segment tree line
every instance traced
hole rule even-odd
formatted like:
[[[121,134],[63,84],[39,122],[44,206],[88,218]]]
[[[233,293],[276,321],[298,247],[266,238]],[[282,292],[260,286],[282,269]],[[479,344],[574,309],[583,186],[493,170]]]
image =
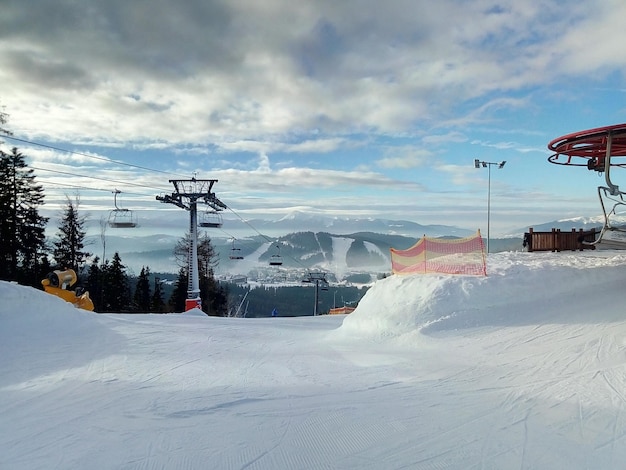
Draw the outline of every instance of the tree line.
[[[49,240],[45,233],[49,218],[40,215],[40,209],[44,202],[44,189],[36,180],[33,169],[28,167],[23,154],[15,146],[10,152],[0,151],[0,280],[12,281],[41,289],[41,280],[52,270],[74,269],[80,280],[79,287],[88,290],[97,312],[153,312],[184,311],[188,278],[186,258],[190,242],[189,235],[180,241],[175,248],[175,255],[180,267],[175,287],[170,299],[164,299],[161,283],[157,278],[151,280],[149,266],[144,266],[136,279],[129,276],[118,252],[114,254],[111,260],[95,258],[85,247],[86,232],[85,227],[86,217],[79,212],[80,199],[78,195],[73,198],[66,196],[66,201],[54,240]],[[198,249],[201,297],[203,311],[209,315],[226,316],[228,291],[213,278],[217,257],[209,237],[205,235],[199,239]],[[0,115],[0,124],[6,122]]]

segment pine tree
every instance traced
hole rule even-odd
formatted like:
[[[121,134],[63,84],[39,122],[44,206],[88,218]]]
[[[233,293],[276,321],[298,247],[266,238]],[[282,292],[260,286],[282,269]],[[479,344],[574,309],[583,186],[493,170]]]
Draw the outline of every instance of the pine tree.
[[[150,277],[150,271],[148,267],[143,267],[137,280],[133,301],[133,311],[145,313],[150,312],[152,294],[149,277]]]
[[[8,120],[8,114],[6,113],[2,110],[0,110],[0,133],[3,133],[8,135],[12,135],[13,134],[9,130],[4,127]],[[4,107],[0,108],[4,110]]]
[[[94,304],[94,310],[98,312],[102,311],[103,301],[102,289],[103,279],[103,274],[99,264],[99,258],[95,257],[88,270],[86,285],[86,289],[89,293],[91,299]]]
[[[219,264],[218,254],[216,253],[210,238],[205,232],[198,237],[198,244],[197,251],[200,277],[213,277],[214,268]],[[187,268],[189,248],[191,243],[188,233],[183,239],[179,240],[174,250],[175,257],[179,266]]]
[[[103,312],[115,312],[117,313],[131,310],[131,302],[130,293],[128,285],[128,277],[125,271],[126,267],[122,263],[119,253],[116,251],[110,264],[107,260],[102,268],[103,272],[103,280],[102,284],[103,296]]]
[[[41,274],[38,266],[40,257],[46,249],[45,236],[45,229],[48,219],[39,215],[39,207],[44,203],[43,187],[36,184],[32,169],[28,169],[23,155],[14,147],[10,155],[0,150],[0,277],[7,280],[17,280],[32,285],[36,285],[36,277]]]
[[[219,284],[213,276],[201,278],[201,287],[202,310],[210,316],[228,316],[228,291]]]
[[[156,313],[163,313],[165,310],[165,304],[163,298],[163,294],[160,279],[157,277],[155,277],[154,282],[154,291],[151,299],[150,306],[150,311]]]
[[[78,275],[80,268],[91,254],[84,250],[85,246],[84,242],[86,234],[84,228],[86,217],[79,215],[78,209],[80,202],[77,195],[74,201],[67,197],[67,203],[61,221],[57,235],[58,238],[54,245],[54,257],[56,261],[61,267],[74,269]]]
[[[185,268],[181,267],[178,274],[174,289],[169,300],[169,305],[172,310],[176,312],[183,312],[185,309],[185,303],[187,298],[188,278]]]
[[[205,233],[199,237],[198,244],[198,253],[200,296],[202,301],[202,310],[209,315],[216,316],[227,316],[228,312],[228,296],[226,290],[220,287],[214,276],[214,268],[218,265],[219,259],[208,235]],[[181,266],[181,271],[178,282],[182,279],[182,272],[187,280],[187,262],[190,243],[191,243],[189,235],[177,242],[174,253],[176,258]],[[184,300],[182,301],[177,297],[176,309],[181,308],[184,310]],[[182,287],[177,284],[174,295],[182,295]],[[185,299],[187,294],[185,286]]]

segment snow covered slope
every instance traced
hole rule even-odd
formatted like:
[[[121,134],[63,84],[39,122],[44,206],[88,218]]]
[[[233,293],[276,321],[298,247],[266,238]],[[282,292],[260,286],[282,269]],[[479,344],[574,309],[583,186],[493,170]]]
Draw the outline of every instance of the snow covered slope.
[[[0,468],[255,469],[338,469],[463,468],[620,469],[626,460],[626,318],[623,295],[626,254],[611,252],[568,253],[502,253],[488,256],[488,278],[428,276],[392,277],[376,282],[350,316],[250,319],[211,318],[197,315],[102,315],[76,310],[61,300],[36,290],[0,281]]]

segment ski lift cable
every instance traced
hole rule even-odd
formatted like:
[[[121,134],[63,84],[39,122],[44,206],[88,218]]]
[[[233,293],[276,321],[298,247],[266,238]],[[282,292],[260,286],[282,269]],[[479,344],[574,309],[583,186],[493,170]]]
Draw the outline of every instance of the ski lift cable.
[[[85,175],[57,170],[43,168],[32,166],[28,167],[36,170],[49,172],[64,175],[79,177],[104,181],[111,183],[117,183],[123,185],[127,185],[152,189],[155,189],[161,192],[165,192],[169,191],[161,188],[157,188],[152,186],[129,182],[127,181],[123,181],[94,176],[89,175]]]
[[[74,151],[55,146],[3,134],[3,137],[13,141],[20,142],[62,152],[73,155],[79,155],[84,157],[106,162],[158,173],[177,176],[184,176],[166,171],[129,163],[107,157],[92,155],[82,152]],[[168,192],[169,190],[147,185],[116,180],[93,176],[42,168],[30,166],[32,169],[65,175],[73,176],[132,186],[145,188],[154,189],[160,192]],[[236,212],[230,206],[226,206],[230,211],[243,222],[268,242],[273,244],[275,241],[258,230]],[[75,186],[80,189],[103,191],[110,191],[100,188],[93,188],[82,186]],[[306,269],[309,269],[299,260],[289,256],[293,261]],[[45,184],[57,184],[59,183],[47,182]],[[64,186],[74,186],[65,183]],[[136,193],[126,193],[130,195]],[[280,247],[276,242],[276,247]]]
[[[280,249],[279,245],[274,238],[273,240],[268,236],[262,233],[258,230],[256,228],[240,215],[231,207],[227,205],[226,208],[231,212],[244,223],[262,237],[268,242]],[[291,256],[287,257],[303,268],[308,270],[309,268],[305,265],[299,260]]]
[[[58,151],[70,154],[77,155],[98,160],[144,170],[159,173],[178,176],[182,176],[184,175],[179,175],[166,171],[129,163],[118,160],[115,160],[108,157],[103,157],[75,151],[69,150],[54,146],[40,143],[7,135],[3,135],[3,137],[12,140]]]
[[[127,163],[119,160],[115,160],[108,157],[103,157],[75,151],[69,150],[63,148],[6,135],[2,136],[12,140],[58,151],[74,155],[78,155],[93,159],[153,172],[173,176],[188,176],[139,165]],[[153,186],[143,185],[136,183],[132,183],[87,175],[82,175],[70,172],[63,172],[58,170],[54,170],[30,166],[30,168],[42,171],[46,171],[61,174],[98,180],[125,185],[129,185],[137,187],[142,187],[155,190],[162,193],[168,193],[170,189],[165,189]],[[93,188],[82,185],[79,189],[103,191],[110,191],[99,188]],[[153,194],[125,192],[128,194],[143,196],[151,196]],[[57,184],[46,181],[45,184]],[[66,183],[65,186],[72,186]]]
[[[73,185],[65,182],[61,183],[50,181],[46,181],[44,185],[53,185],[58,187],[57,189],[63,190],[64,189],[76,189],[90,191],[94,191],[111,193],[111,189],[107,189],[98,187],[92,187],[81,185]],[[124,191],[124,194],[128,195],[137,196],[153,196],[153,194],[134,192]]]
[[[110,189],[91,187],[80,185],[73,185],[65,182],[63,183],[59,183],[51,181],[46,181],[45,184],[50,185],[60,186],[59,190],[60,189],[82,189],[92,191],[97,191],[110,192]],[[142,195],[143,194],[131,193],[126,194]]]

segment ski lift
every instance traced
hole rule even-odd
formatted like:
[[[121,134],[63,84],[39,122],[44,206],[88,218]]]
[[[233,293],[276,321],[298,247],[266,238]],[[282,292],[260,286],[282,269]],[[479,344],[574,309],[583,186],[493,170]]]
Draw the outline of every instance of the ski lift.
[[[280,254],[280,248],[278,244],[275,245],[276,250],[275,254],[271,255],[269,263],[270,266],[280,266],[284,263]]]
[[[108,223],[110,227],[115,228],[133,228],[137,227],[137,221],[136,216],[131,210],[119,207],[117,203],[117,195],[122,192],[116,189],[113,193],[114,193],[114,203],[115,209],[111,210],[109,216]]]
[[[232,260],[241,260],[245,258],[241,255],[241,249],[236,247],[235,246],[235,239],[233,239],[232,243],[232,247],[230,251],[230,256],[228,257]]]
[[[208,210],[201,216],[199,224],[200,227],[214,228],[218,228],[222,227],[223,223],[221,215],[215,210]]]
[[[626,164],[618,159],[626,156],[626,124],[619,124],[574,133],[554,139],[548,144],[548,148],[555,153],[548,158],[549,163],[573,166],[580,166],[604,175],[606,186],[598,186],[598,193],[604,217],[604,224],[598,237],[592,242],[581,241],[582,245],[603,246],[609,248],[621,249],[626,248],[626,226],[613,225],[612,221],[619,217],[618,208],[622,210],[626,203],[626,191],[621,190],[612,177],[612,170],[619,168],[626,168]],[[607,207],[612,203],[612,208]]]

